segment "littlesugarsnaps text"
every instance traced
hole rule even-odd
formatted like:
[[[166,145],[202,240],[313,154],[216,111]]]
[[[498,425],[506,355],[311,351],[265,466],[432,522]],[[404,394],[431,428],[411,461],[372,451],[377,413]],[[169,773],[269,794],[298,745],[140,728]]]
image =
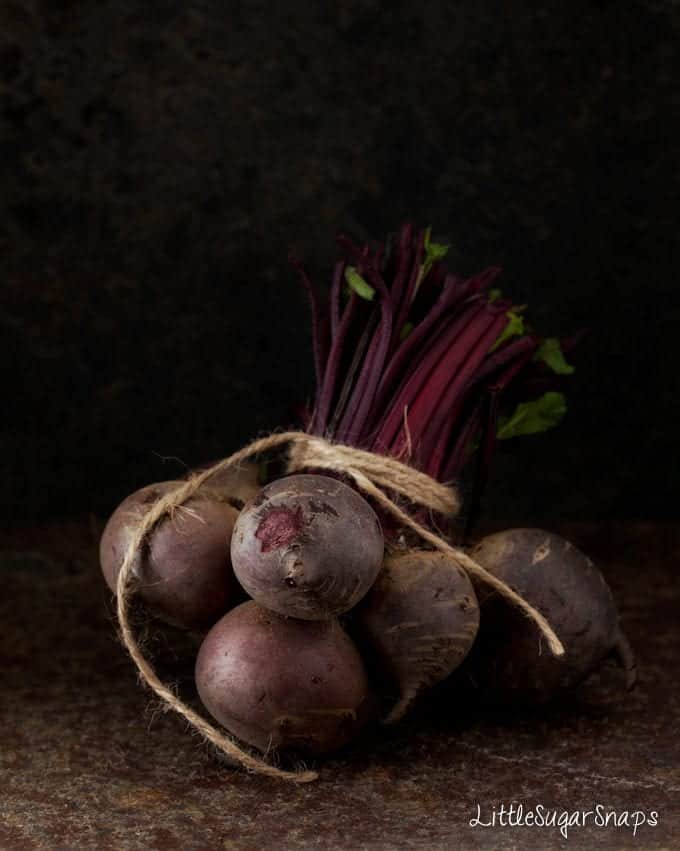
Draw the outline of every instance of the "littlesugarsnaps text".
[[[636,837],[643,827],[655,828],[660,818],[657,811],[647,811],[636,809],[616,809],[599,804],[594,804],[591,809],[569,811],[540,804],[529,806],[516,802],[493,807],[485,807],[478,803],[474,815],[469,821],[470,826],[476,828],[513,828],[522,827],[558,830],[565,839],[569,838],[570,831],[592,826],[603,829],[621,829],[630,831]]]

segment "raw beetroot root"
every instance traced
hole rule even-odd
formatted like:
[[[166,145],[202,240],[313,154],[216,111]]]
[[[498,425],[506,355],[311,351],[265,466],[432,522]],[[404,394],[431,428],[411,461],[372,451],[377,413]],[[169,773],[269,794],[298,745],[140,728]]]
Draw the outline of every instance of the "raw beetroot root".
[[[421,694],[447,677],[460,665],[472,646],[479,624],[479,609],[474,589],[466,573],[443,553],[421,550],[410,550],[388,556],[376,582],[356,611],[356,626],[367,655],[380,678],[388,678],[398,689],[399,697],[384,720],[392,724],[402,718]]]
[[[241,599],[242,594],[231,569],[229,542],[238,513],[237,509],[216,492],[201,491],[154,527],[140,555],[136,569],[138,593],[151,612],[167,623],[185,630],[206,629]],[[127,497],[113,513],[106,526],[100,542],[100,564],[109,588],[115,593],[118,575],[133,532],[143,516],[155,502],[182,483],[169,481],[147,486]]]
[[[200,698],[210,713],[234,735],[262,751],[278,750],[315,755],[337,750],[351,741],[370,718],[372,706],[367,676],[358,650],[336,620],[320,621],[302,621],[284,617],[263,608],[251,601],[238,606],[219,621],[206,636],[196,661],[196,682]]]
[[[266,486],[256,498],[247,504],[239,515],[232,538],[231,551],[235,574],[243,587],[254,600],[274,611],[293,617],[312,620],[329,618],[349,610],[368,592],[380,569],[384,550],[383,533],[375,512],[359,494],[343,483],[327,476],[309,475],[293,475]]]
[[[499,532],[482,539],[472,551],[473,557],[488,570],[503,580],[537,608],[547,617],[565,646],[565,655],[558,658],[545,651],[534,625],[502,600],[482,587],[478,588],[481,611],[481,624],[478,638],[464,666],[464,674],[486,702],[530,704],[546,702],[582,681],[609,655],[615,656],[625,670],[628,687],[632,687],[636,677],[634,657],[620,626],[618,612],[610,589],[593,562],[568,541],[558,535],[538,529],[519,528]]]

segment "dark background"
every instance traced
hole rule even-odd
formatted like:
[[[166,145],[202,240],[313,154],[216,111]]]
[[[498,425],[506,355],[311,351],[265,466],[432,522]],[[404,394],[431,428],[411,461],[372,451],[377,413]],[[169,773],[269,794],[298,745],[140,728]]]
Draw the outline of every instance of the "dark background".
[[[256,2],[5,2],[0,5],[0,318],[2,405],[0,428],[0,508],[4,525],[89,513],[106,514],[123,495],[146,482],[176,475],[183,465],[226,454],[265,430],[288,423],[291,402],[305,399],[313,386],[306,305],[285,259],[294,246],[321,280],[335,257],[334,233],[343,229],[360,238],[379,236],[408,216],[451,243],[451,266],[465,274],[497,261],[505,267],[504,290],[530,305],[530,316],[548,334],[591,329],[578,354],[568,417],[559,431],[507,445],[495,471],[488,512],[519,522],[548,524],[559,519],[674,518],[678,478],[676,357],[679,326],[677,238],[680,6],[673,2],[389,2],[274,3]]]

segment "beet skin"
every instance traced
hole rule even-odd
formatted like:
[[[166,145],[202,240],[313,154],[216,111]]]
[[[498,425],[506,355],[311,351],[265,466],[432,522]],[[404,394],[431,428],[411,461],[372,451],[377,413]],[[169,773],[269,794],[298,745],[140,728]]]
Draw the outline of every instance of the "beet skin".
[[[601,573],[590,559],[568,541],[558,535],[538,529],[518,528],[496,533],[483,538],[471,553],[473,558],[521,595],[547,618],[565,647],[565,656],[555,657],[544,644],[534,624],[513,606],[479,583],[477,589],[481,610],[479,635],[464,666],[466,676],[488,702],[529,704],[546,702],[579,683],[609,654],[617,656],[627,672],[629,686],[635,681],[633,656],[619,625],[619,617],[612,594]]]
[[[213,492],[201,491],[160,521],[151,532],[135,569],[138,594],[157,617],[174,626],[187,630],[207,628],[241,599],[242,594],[231,569],[230,540],[238,512],[230,503]],[[153,503],[182,483],[169,481],[147,486],[127,497],[113,513],[106,526],[100,542],[100,562],[106,582],[114,593],[119,572],[131,538],[137,525]]]
[[[283,615],[312,620],[329,618],[349,610],[365,595],[375,580],[382,565],[384,546],[382,530],[377,516],[366,500],[350,487],[333,478],[316,475],[293,475],[268,484],[256,498],[245,505],[237,521],[232,539],[231,551],[235,574],[246,592],[260,604]]]
[[[356,625],[368,658],[373,660],[377,671],[398,689],[398,699],[385,720],[392,722],[399,721],[420,695],[447,677],[460,665],[472,646],[479,624],[479,609],[474,589],[466,573],[447,555],[437,551],[410,550],[388,557],[376,582],[356,611]]]
[[[236,737],[264,751],[272,748],[308,754],[321,754],[336,750],[349,742],[369,719],[372,705],[366,673],[358,650],[336,620],[304,621],[283,617],[250,601],[233,609],[212,628],[202,644],[196,663],[196,682],[200,698],[210,713]]]

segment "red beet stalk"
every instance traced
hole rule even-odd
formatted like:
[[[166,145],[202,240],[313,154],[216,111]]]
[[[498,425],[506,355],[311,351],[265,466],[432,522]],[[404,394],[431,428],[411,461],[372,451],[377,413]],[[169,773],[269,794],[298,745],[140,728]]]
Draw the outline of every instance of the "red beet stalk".
[[[317,392],[308,432],[341,442],[397,457],[443,481],[458,477],[476,456],[473,501],[478,501],[495,453],[499,414],[513,387],[552,380],[544,365],[533,362],[542,340],[534,333],[527,333],[512,302],[488,290],[501,271],[496,266],[465,280],[448,273],[442,261],[448,247],[431,242],[429,229],[416,232],[411,224],[406,224],[384,244],[357,246],[345,236],[337,238],[343,255],[335,264],[327,305],[322,300],[300,263],[295,264],[311,300]]]

